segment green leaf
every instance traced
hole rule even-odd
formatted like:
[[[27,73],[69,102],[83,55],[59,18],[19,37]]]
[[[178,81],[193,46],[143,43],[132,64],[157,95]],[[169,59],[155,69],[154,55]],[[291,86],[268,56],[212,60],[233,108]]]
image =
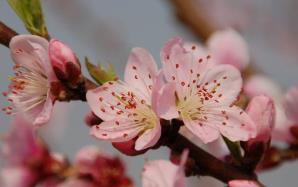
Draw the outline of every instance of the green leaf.
[[[115,73],[111,64],[110,63],[106,69],[102,66],[100,64],[96,65],[92,64],[86,56],[85,58],[85,62],[87,69],[89,73],[95,81],[99,84],[103,84],[108,81],[116,80],[117,78],[116,73]]]
[[[44,21],[41,5],[40,0],[7,0],[12,9],[13,9],[18,16],[23,22],[27,30],[32,34],[42,36],[42,37],[49,38],[48,32]]]
[[[240,162],[242,161],[242,157],[241,153],[240,146],[239,142],[233,142],[231,141],[227,138],[223,136],[223,138],[231,154],[236,161]]]

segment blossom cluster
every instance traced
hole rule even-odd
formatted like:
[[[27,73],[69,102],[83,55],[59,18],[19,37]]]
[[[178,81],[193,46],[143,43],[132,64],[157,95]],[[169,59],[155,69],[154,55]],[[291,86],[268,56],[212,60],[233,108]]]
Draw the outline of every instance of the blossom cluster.
[[[130,187],[134,185],[131,180],[125,173],[125,169],[121,160],[100,151],[95,147],[86,147],[78,152],[72,164],[66,158],[59,154],[51,152],[44,142],[36,134],[36,128],[49,122],[55,101],[68,101],[74,99],[86,100],[91,110],[85,117],[85,121],[90,127],[90,134],[97,139],[111,141],[114,147],[127,155],[137,155],[157,146],[164,137],[164,130],[176,122],[181,123],[179,133],[190,139],[199,146],[203,144],[210,153],[222,160],[226,161],[226,156],[233,156],[236,161],[251,169],[262,168],[261,160],[269,147],[271,139],[285,141],[292,145],[298,142],[298,105],[297,101],[298,87],[293,87],[284,96],[276,84],[264,76],[256,75],[242,78],[243,72],[249,67],[249,55],[248,48],[243,38],[233,29],[215,32],[209,39],[206,46],[190,42],[184,42],[181,38],[175,37],[166,42],[160,53],[160,60],[162,67],[158,68],[157,64],[152,55],[145,49],[137,47],[130,52],[124,74],[124,81],[112,80],[88,89],[86,79],[82,76],[80,61],[70,47],[56,39],[47,40],[36,35],[20,35],[13,37],[10,43],[11,56],[15,64],[13,68],[15,75],[10,78],[11,82],[7,91],[2,93],[12,105],[2,108],[6,114],[14,116],[11,132],[5,137],[2,154],[7,163],[1,171],[0,185],[7,187],[23,186],[58,187],[78,186],[83,187]],[[150,161],[146,163],[142,172],[142,183],[144,187],[184,187],[189,158],[193,155],[186,146],[179,159],[178,165],[169,161],[161,160]],[[236,180],[228,182],[229,187],[249,187],[260,186],[256,181]],[[227,152],[229,144],[237,147],[239,152]],[[219,154],[215,153],[214,146],[228,144],[216,150]]]

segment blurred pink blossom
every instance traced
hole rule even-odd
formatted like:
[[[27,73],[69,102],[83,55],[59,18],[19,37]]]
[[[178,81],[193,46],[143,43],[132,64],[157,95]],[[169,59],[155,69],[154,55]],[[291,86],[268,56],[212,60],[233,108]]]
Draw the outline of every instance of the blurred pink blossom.
[[[102,187],[100,186],[99,186],[95,183],[89,182],[85,180],[81,179],[73,178],[69,178],[71,179],[68,179],[64,182],[61,183],[56,186],[52,186],[55,187]],[[107,185],[106,187],[108,187]]]
[[[51,86],[51,82],[57,81],[56,77],[48,57],[48,41],[42,37],[31,35],[19,35],[12,38],[10,45],[11,55],[15,63],[14,69],[15,73],[15,76],[11,78],[11,83],[9,87],[9,91],[3,94],[7,95],[8,101],[12,102],[17,111],[24,113],[27,119],[33,123],[33,125],[41,125],[49,121],[52,111],[54,99],[50,91]],[[14,113],[13,107],[9,106],[2,109],[8,114]]]
[[[2,168],[0,172],[0,186],[5,187],[32,187],[36,179],[36,176],[34,172],[33,172],[29,169],[25,167],[19,166],[15,166],[17,167],[12,167]]]
[[[133,139],[137,137],[135,144],[135,150],[143,150],[156,144],[160,137],[161,133],[161,128],[159,120],[159,116],[166,116],[168,111],[164,109],[163,105],[169,105],[167,99],[165,99],[170,86],[163,84],[161,74],[158,74],[156,63],[150,53],[144,49],[140,48],[133,48],[130,54],[125,72],[125,82],[119,81],[111,81],[106,83],[100,87],[87,92],[87,101],[93,112],[96,115],[104,121],[99,125],[92,126],[91,134],[97,138],[114,142],[125,142]],[[156,103],[160,104],[156,107]]]
[[[144,166],[142,174],[142,186],[145,187],[152,187],[150,186],[159,187],[185,187],[185,181],[184,166],[186,163],[188,155],[188,151],[185,150],[182,154],[179,166],[178,166],[174,164],[169,161],[163,160],[156,160],[147,162]]]
[[[244,94],[251,98],[255,96],[261,95],[265,95],[269,96],[273,99],[275,107],[275,120],[274,118],[275,124],[272,133],[272,137],[275,141],[276,140],[291,142],[297,142],[297,141],[293,136],[290,130],[290,128],[294,126],[296,123],[287,117],[285,111],[286,113],[285,108],[282,103],[285,98],[287,95],[287,93],[284,97],[281,89],[278,84],[269,78],[265,76],[259,75],[255,75],[251,77],[245,82],[243,90],[244,90]]]
[[[230,65],[216,65],[208,63],[210,56],[195,56],[200,53],[195,52],[198,48],[193,45],[191,52],[183,47],[183,41],[179,38],[173,38],[162,48],[161,56],[163,67],[163,72],[167,81],[175,84],[175,91],[177,95],[171,94],[167,95],[167,102],[176,105],[176,111],[172,110],[171,117],[175,118],[179,116],[183,121],[186,127],[190,131],[198,137],[205,143],[211,142],[219,138],[221,133],[232,141],[242,140],[245,141],[255,136],[255,124],[245,112],[240,108],[233,106],[233,104],[241,90],[242,84],[242,79],[239,70]]]
[[[24,165],[29,164],[34,161],[39,161],[43,159],[47,155],[47,151],[44,146],[40,141],[35,135],[35,132],[30,123],[26,122],[20,115],[16,115],[11,125],[11,129],[5,137],[4,136],[3,146],[1,150],[3,157],[5,158],[8,165]]]
[[[234,66],[240,70],[243,70],[249,63],[249,54],[248,47],[245,40],[242,37],[239,33],[232,29],[225,29],[227,30],[222,30],[215,32],[208,38],[207,45],[213,58],[216,63],[223,64],[230,64]]]
[[[77,154],[75,158],[75,164],[77,168],[80,175],[83,176],[91,176],[93,182],[96,186],[105,187],[113,186],[114,187],[128,187],[132,186],[131,180],[126,176],[125,172],[125,168],[123,164],[119,158],[111,156],[102,152],[97,148],[93,146],[88,146],[81,149]]]
[[[233,180],[228,182],[229,187],[260,187],[258,184],[253,181],[243,180]]]
[[[289,120],[291,120],[298,124],[298,86],[297,86],[290,88],[287,92],[284,98],[284,105],[286,114]]]

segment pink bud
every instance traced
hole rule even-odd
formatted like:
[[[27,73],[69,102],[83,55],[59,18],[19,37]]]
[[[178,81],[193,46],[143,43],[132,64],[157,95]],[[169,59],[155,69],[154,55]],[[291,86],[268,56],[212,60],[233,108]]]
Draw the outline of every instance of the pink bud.
[[[56,74],[59,79],[76,79],[81,73],[81,68],[78,60],[75,54],[67,45],[56,39],[52,39],[49,43],[49,57],[53,67]]]
[[[256,138],[249,140],[249,143],[258,142],[265,142],[265,143],[269,140],[271,136],[271,132],[274,126],[275,113],[275,109],[273,100],[266,96],[262,95],[260,96],[256,96],[252,98],[246,110],[247,113],[255,123],[257,127],[257,134]]]

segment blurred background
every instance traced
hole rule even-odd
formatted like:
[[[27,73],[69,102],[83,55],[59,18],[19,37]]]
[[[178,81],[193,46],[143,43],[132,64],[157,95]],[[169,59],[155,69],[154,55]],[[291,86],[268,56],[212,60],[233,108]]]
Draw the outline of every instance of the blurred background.
[[[158,62],[160,49],[164,42],[174,36],[180,36],[186,40],[199,41],[198,37],[185,25],[177,19],[175,9],[170,0],[128,0],[124,1],[110,0],[91,0],[87,1],[79,0],[42,0],[44,14],[49,32],[52,37],[57,38],[70,45],[82,61],[86,55],[93,62],[112,63],[119,76],[123,77],[123,72],[130,49],[137,46],[147,48]],[[253,62],[258,69],[280,84],[285,89],[298,83],[298,30],[297,13],[298,4],[297,0],[211,0],[194,0],[197,9],[208,23],[217,28],[233,27],[240,31],[248,42]],[[162,148],[157,151],[150,151],[144,155],[136,157],[128,157],[122,155],[111,147],[109,143],[98,141],[89,136],[89,128],[83,124],[84,114],[89,110],[86,104],[79,102],[57,103],[54,110],[54,116],[50,124],[42,128],[40,132],[54,151],[61,152],[72,158],[75,153],[84,145],[95,144],[103,150],[121,156],[125,161],[129,175],[134,179],[136,186],[141,186],[140,173],[144,162],[148,160],[168,158],[168,149]],[[297,187],[298,161],[284,164],[277,169],[260,173],[260,180],[270,187]],[[1,63],[0,74],[0,91],[6,91],[8,83],[7,77],[12,74],[12,62],[10,58],[9,51],[6,47],[0,46],[0,59]],[[10,8],[5,0],[0,0],[0,20],[20,33],[27,33],[22,24]],[[208,177],[193,177],[188,180],[187,187],[202,186],[215,187],[224,185],[215,180]],[[0,133],[3,134],[9,127],[10,118],[0,112]],[[0,106],[5,106],[6,102],[4,97],[0,97]],[[87,75],[85,67],[84,74]]]

